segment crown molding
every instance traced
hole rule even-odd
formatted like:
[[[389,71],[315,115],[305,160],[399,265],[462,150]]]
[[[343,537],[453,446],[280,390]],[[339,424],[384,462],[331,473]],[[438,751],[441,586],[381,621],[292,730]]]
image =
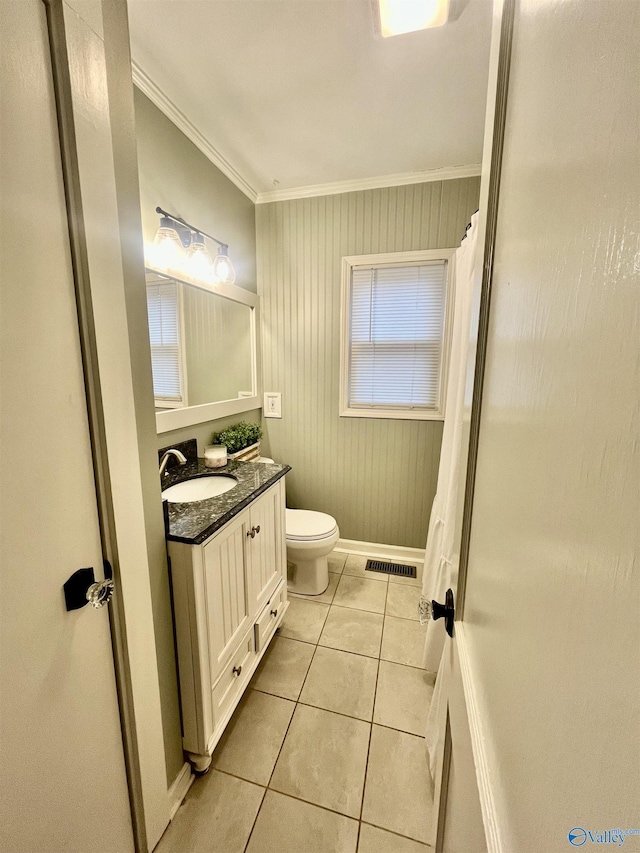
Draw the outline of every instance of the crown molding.
[[[375,177],[325,183],[287,189],[258,192],[242,175],[205,137],[177,106],[156,84],[137,63],[132,62],[132,81],[185,135],[220,171],[252,201],[257,204],[339,194],[351,192],[479,176],[481,172],[481,164],[446,167],[436,169],[385,175]]]
[[[311,185],[296,188],[261,192],[257,194],[256,204],[346,193],[350,192],[415,184],[429,182],[474,177],[481,175],[481,164],[447,167],[437,169],[393,174],[369,178],[358,179]]]
[[[138,64],[132,61],[132,76],[134,84],[158,107],[213,164],[253,202],[257,203],[258,193],[228,160],[220,154],[185,115],[164,93],[144,71]]]

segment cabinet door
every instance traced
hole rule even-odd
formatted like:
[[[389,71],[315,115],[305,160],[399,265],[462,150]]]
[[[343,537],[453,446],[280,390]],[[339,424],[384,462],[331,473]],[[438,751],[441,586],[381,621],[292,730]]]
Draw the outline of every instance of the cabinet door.
[[[245,577],[245,568],[249,523],[249,512],[244,512],[225,527],[221,533],[204,546],[204,578],[211,687],[231,655],[237,650],[239,641],[249,628],[253,617],[253,612]]]
[[[284,532],[284,489],[282,480],[251,505],[250,514],[250,524],[255,533],[254,537],[249,539],[249,558],[248,562],[250,583],[251,611],[255,614],[259,612],[267,602],[285,573],[285,558],[286,544]]]

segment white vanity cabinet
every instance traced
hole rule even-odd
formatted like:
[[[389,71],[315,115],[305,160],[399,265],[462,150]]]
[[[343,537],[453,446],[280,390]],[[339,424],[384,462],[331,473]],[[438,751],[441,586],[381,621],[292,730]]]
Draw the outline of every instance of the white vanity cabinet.
[[[212,753],[268,644],[281,622],[287,606],[286,578],[285,487],[283,477],[199,546],[170,541],[168,545],[171,567],[183,724],[183,746],[197,771],[202,772],[209,766]]]

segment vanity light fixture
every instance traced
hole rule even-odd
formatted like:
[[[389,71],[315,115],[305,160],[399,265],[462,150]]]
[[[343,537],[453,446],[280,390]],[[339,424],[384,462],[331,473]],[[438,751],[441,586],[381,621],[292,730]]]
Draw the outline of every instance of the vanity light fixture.
[[[183,219],[167,212],[160,207],[156,207],[156,211],[161,217],[160,224],[152,245],[147,252],[148,261],[155,269],[184,274],[193,279],[216,283],[233,284],[235,280],[235,271],[228,254],[228,245],[187,222]],[[217,244],[218,251],[213,263],[205,242],[205,237]]]
[[[449,13],[449,0],[377,0],[379,13],[380,32],[383,37],[388,37],[443,25],[447,22]]]
[[[152,245],[149,249],[150,260],[153,266],[158,268],[175,271],[179,270],[182,264],[184,251],[182,242],[171,220],[167,217],[163,216],[160,221],[160,226],[157,231]]]
[[[191,235],[191,242],[187,252],[184,267],[189,276],[198,279],[208,280],[212,278],[212,260],[204,242],[204,237],[200,232],[196,232]]]
[[[234,267],[228,255],[228,246],[223,245],[218,248],[218,252],[213,262],[213,273],[215,281],[223,281],[230,284],[234,283],[236,276]]]

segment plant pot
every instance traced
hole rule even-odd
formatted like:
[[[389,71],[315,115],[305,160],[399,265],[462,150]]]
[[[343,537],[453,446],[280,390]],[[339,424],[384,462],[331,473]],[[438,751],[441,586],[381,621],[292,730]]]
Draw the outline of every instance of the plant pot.
[[[255,443],[234,453],[228,453],[227,455],[228,459],[239,461],[251,461],[257,459],[260,455],[260,441]]]

